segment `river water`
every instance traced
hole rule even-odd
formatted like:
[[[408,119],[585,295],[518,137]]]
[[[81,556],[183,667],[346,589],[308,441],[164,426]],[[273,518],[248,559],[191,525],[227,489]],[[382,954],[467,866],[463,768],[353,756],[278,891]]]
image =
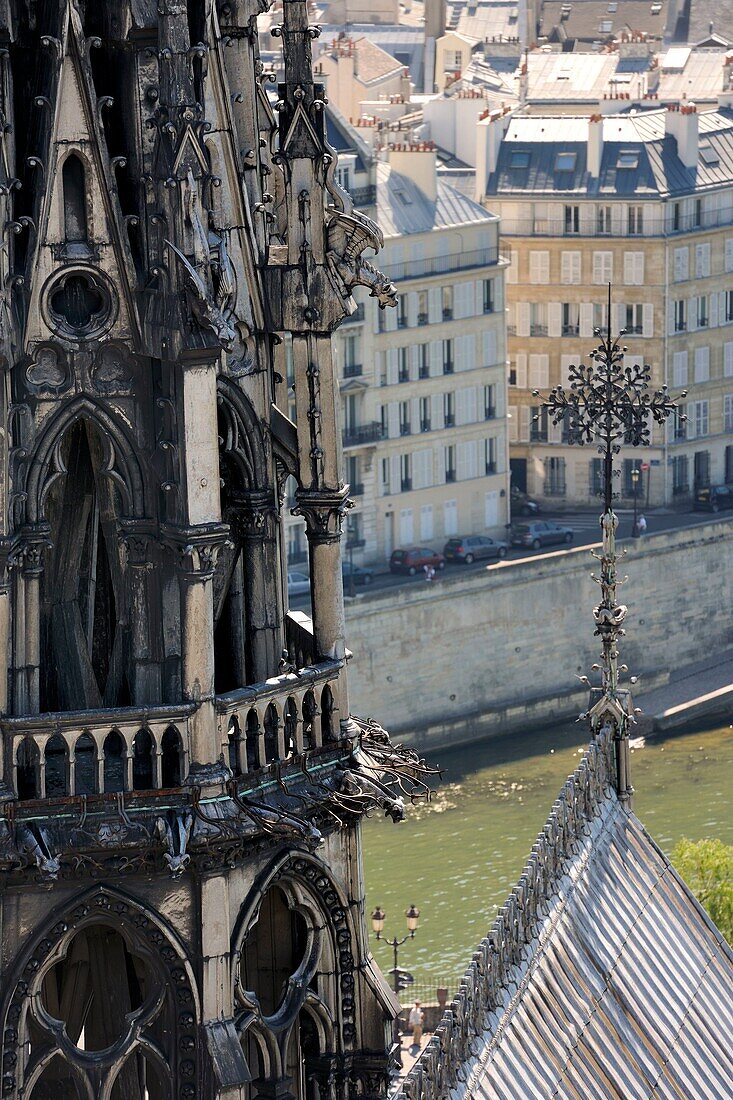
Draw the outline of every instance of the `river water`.
[[[368,914],[377,903],[387,912],[386,936],[405,934],[404,910],[414,902],[422,911],[417,936],[400,950],[399,965],[414,974],[423,1001],[433,998],[436,985],[446,985],[452,992],[480,938],[486,933],[518,877],[566,776],[573,771],[585,746],[585,726],[573,725],[435,754],[430,762],[441,765],[444,777],[430,804],[408,808],[406,821],[397,825],[376,817],[364,825],[364,857]],[[733,844],[733,725],[712,731],[683,733],[647,740],[643,746],[632,750],[632,781],[636,791],[633,808],[658,844],[668,853],[682,836],[695,840],[711,836]],[[393,964],[389,947],[372,942],[376,957],[385,973]]]

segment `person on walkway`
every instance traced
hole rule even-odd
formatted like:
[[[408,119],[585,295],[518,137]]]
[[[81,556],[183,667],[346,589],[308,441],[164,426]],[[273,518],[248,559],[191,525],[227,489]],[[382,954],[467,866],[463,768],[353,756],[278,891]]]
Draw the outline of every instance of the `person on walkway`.
[[[644,535],[646,531],[647,527],[647,522],[645,516],[642,514],[638,517],[637,526],[638,533],[640,537]]]
[[[416,1001],[409,1015],[409,1025],[412,1029],[412,1040],[411,1051],[420,1051],[423,1029],[424,1014],[420,1006],[420,1002]]]

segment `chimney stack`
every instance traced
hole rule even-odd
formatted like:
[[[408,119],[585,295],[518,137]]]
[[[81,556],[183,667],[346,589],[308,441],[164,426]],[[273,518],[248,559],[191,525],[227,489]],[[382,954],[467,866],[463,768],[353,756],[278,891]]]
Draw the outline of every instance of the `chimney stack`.
[[[388,152],[390,167],[396,172],[410,179],[432,203],[437,200],[437,179],[436,146],[430,141],[390,144]]]
[[[698,162],[699,142],[699,123],[697,109],[694,103],[687,103],[680,106],[679,115],[677,141],[678,155],[683,164],[690,169],[696,168]]]
[[[597,179],[600,173],[603,151],[603,117],[599,114],[590,115],[588,131],[587,166],[590,176]]]
[[[486,186],[491,175],[496,171],[501,143],[507,131],[512,117],[511,108],[506,107],[501,110],[485,111],[479,118],[477,127],[476,164],[476,201],[481,203],[486,193]]]
[[[425,34],[426,38],[438,39],[444,36],[446,31],[446,0],[425,0],[424,7]]]

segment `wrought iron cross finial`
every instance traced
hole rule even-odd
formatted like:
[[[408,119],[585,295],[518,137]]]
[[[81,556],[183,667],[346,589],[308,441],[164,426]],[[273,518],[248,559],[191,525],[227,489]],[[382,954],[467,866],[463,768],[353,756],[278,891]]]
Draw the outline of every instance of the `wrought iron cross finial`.
[[[593,576],[601,588],[601,599],[594,609],[595,633],[602,641],[601,664],[593,667],[601,670],[601,686],[592,690],[588,718],[594,731],[610,727],[616,744],[617,790],[622,803],[629,804],[633,791],[629,773],[629,731],[634,715],[630,691],[619,688],[619,673],[626,669],[619,665],[618,641],[625,632],[626,605],[617,603],[616,590],[621,581],[616,574],[617,557],[615,540],[618,520],[613,511],[614,460],[623,444],[636,447],[650,444],[652,423],[663,424],[678,405],[670,396],[666,385],[655,391],[650,392],[651,368],[648,364],[624,364],[627,348],[621,344],[625,329],[614,339],[611,334],[611,287],[609,283],[606,335],[598,328],[594,334],[601,341],[590,354],[590,365],[569,366],[569,387],[556,386],[542,403],[556,426],[564,422],[567,441],[581,445],[596,443],[604,463],[604,513],[601,518],[602,545],[600,576]]]
[[[626,332],[623,328],[615,339],[611,335],[611,287],[609,283],[607,328],[605,335],[599,327],[593,333],[601,342],[590,354],[590,365],[578,364],[569,366],[569,388],[560,385],[552,389],[541,407],[547,409],[554,425],[564,422],[568,443],[583,445],[596,442],[604,461],[604,512],[611,512],[614,498],[612,480],[614,475],[613,460],[620,451],[621,443],[631,446],[648,445],[651,441],[651,422],[664,423],[677,406],[670,396],[666,385],[650,393],[651,367],[647,364],[624,365],[624,356],[627,350],[620,342]]]

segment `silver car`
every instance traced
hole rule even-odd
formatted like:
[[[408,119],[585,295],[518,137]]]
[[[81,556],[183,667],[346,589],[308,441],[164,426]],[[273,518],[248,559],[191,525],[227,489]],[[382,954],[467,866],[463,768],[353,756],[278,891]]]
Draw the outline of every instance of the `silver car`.
[[[308,575],[298,571],[288,570],[287,576],[288,594],[291,596],[306,594],[310,594],[310,579]]]

